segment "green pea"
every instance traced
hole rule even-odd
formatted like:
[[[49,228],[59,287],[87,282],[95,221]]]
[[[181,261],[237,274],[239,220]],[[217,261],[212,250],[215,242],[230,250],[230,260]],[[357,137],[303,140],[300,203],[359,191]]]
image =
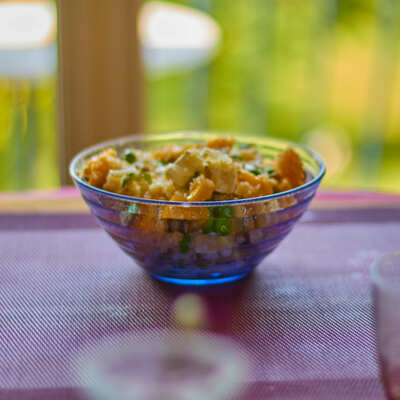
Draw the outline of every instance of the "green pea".
[[[230,223],[229,219],[223,218],[216,218],[214,224],[215,232],[220,235],[223,236],[224,236],[228,235],[231,231]]]
[[[124,187],[134,178],[135,174],[133,173],[129,173],[125,176],[124,177],[122,181],[122,187]]]
[[[179,243],[179,248],[181,253],[186,253],[189,249],[190,240],[190,236],[188,234],[184,234],[183,237]]]
[[[125,161],[126,161],[130,164],[132,164],[136,162],[137,161],[137,157],[136,156],[132,151],[132,150],[127,149],[124,154]]]
[[[224,218],[232,218],[234,213],[233,208],[234,207],[228,206],[222,206],[217,208],[217,217]]]

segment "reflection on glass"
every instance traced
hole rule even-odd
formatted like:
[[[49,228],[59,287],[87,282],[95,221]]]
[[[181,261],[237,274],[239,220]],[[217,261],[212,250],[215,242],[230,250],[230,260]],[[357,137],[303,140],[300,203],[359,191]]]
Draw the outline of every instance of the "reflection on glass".
[[[378,349],[381,372],[387,396],[391,400],[400,400],[400,314],[398,309],[400,301],[400,252],[389,254],[376,261],[372,267],[373,295],[375,310]]]
[[[94,400],[202,400],[227,400],[238,394],[247,375],[247,361],[242,353],[233,342],[223,337],[209,334],[180,333],[176,331],[138,332],[134,338],[128,337],[114,338],[103,343],[88,351],[82,359],[80,371],[86,393]]]

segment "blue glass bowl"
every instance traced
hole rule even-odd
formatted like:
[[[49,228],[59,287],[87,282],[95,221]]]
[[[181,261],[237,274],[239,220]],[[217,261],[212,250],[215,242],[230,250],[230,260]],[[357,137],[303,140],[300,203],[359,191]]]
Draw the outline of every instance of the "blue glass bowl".
[[[269,254],[278,246],[307,208],[315,193],[325,172],[325,165],[319,156],[301,145],[271,138],[252,138],[234,135],[238,143],[242,142],[255,144],[266,159],[273,159],[282,151],[288,147],[295,149],[302,159],[307,172],[307,179],[305,184],[289,191],[256,198],[213,202],[175,202],[138,198],[112,193],[92,186],[79,178],[78,172],[89,158],[106,148],[112,147],[119,151],[127,147],[151,150],[161,147],[168,143],[183,144],[189,142],[202,142],[216,136],[211,133],[184,133],[154,134],[133,136],[103,143],[85,150],[78,154],[71,163],[70,172],[84,199],[101,225],[127,255],[133,258],[135,262],[154,277],[172,283],[190,285],[205,285],[229,282],[242,278],[248,274]],[[223,236],[206,227],[222,224],[228,227],[229,233]]]

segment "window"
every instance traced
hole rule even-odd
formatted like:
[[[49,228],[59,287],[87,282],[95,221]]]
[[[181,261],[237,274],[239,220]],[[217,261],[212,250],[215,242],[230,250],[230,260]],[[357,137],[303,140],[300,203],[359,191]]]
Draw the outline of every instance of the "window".
[[[198,130],[238,131],[258,135],[272,135],[303,142],[318,151],[327,162],[328,172],[324,185],[330,188],[352,188],[400,191],[400,163],[397,155],[400,151],[400,82],[399,34],[397,23],[400,13],[400,2],[375,2],[371,0],[338,1],[324,0],[236,0],[208,0],[144,1],[140,12],[127,15],[121,5],[127,0],[113,0],[112,19],[106,20],[107,13],[91,0],[81,0],[81,19],[75,27],[97,25],[88,38],[81,32],[82,40],[89,40],[88,48],[104,52],[102,60],[119,65],[118,57],[133,51],[129,41],[122,44],[119,38],[136,34],[133,21],[137,14],[139,51],[144,68],[144,75],[140,77],[145,97],[139,96],[122,110],[127,100],[116,101],[117,91],[104,100],[98,121],[84,127],[80,136],[86,135],[76,148],[105,138],[108,132],[120,136],[141,128],[145,131]],[[56,13],[53,1],[0,1],[0,190],[56,187],[59,183],[58,143],[60,139],[56,121],[57,88],[56,67]],[[138,59],[133,59],[115,76],[108,77],[110,92],[117,86],[126,86],[126,98],[136,97],[136,90],[130,84],[131,77],[138,77]],[[90,81],[85,81],[74,95],[79,100],[79,89],[84,96],[88,86],[105,80],[99,75]],[[98,137],[96,133],[104,124],[100,119],[107,114],[108,131]],[[62,0],[62,13],[74,14],[69,10],[74,3]],[[128,114],[141,123],[117,124]],[[93,96],[84,100],[89,104],[97,97]],[[81,60],[81,68],[85,68],[87,61]]]

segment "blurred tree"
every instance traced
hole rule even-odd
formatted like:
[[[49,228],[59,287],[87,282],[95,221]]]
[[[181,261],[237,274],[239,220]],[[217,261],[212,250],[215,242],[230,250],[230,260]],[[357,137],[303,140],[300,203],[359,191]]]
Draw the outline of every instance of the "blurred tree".
[[[395,0],[240,0],[232,2],[225,0],[180,0],[176,3],[198,8],[211,14],[222,27],[223,39],[217,56],[210,64],[163,77],[148,77],[149,91],[148,130],[204,129],[247,132],[262,135],[267,134],[305,142],[318,151],[332,164],[324,185],[338,187],[380,188],[400,191],[400,182],[392,180],[393,172],[400,173],[400,163],[394,162],[394,147],[400,149],[400,117],[395,105],[400,105],[400,66],[398,60],[398,28],[400,2]]]

